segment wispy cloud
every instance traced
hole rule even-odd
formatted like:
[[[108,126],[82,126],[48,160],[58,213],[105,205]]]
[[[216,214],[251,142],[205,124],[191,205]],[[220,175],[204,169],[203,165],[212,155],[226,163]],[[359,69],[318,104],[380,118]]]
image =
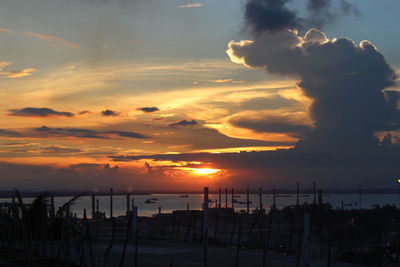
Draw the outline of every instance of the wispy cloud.
[[[5,33],[16,33],[14,31],[4,28],[0,28],[0,32]]]
[[[29,76],[33,75],[31,74],[38,71],[34,68],[28,68],[20,70],[10,71],[4,71],[3,69],[13,63],[5,61],[0,61],[0,75],[1,75],[7,78],[19,78]]]
[[[80,48],[81,47],[77,44],[66,40],[61,38],[49,35],[45,35],[37,33],[31,32],[25,32],[26,35],[32,36],[40,39],[45,40],[49,42],[56,42],[64,44],[73,49],[79,50]]]
[[[201,7],[204,5],[200,3],[193,3],[191,4],[186,4],[178,6],[178,8],[192,8]]]

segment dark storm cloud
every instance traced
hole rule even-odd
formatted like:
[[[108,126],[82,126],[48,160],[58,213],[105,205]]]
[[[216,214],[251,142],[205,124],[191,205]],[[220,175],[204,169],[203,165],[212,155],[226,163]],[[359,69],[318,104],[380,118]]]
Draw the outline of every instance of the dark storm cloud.
[[[56,111],[52,109],[48,108],[40,108],[26,107],[28,108],[8,110],[12,113],[7,114],[11,116],[33,117],[72,117],[76,115],[70,112],[64,112]]]
[[[142,111],[146,113],[150,113],[155,112],[160,110],[156,107],[143,107],[136,109]]]
[[[400,116],[393,99],[399,99],[394,92],[385,95],[382,90],[395,84],[396,75],[393,69],[389,66],[380,52],[369,41],[363,41],[358,45],[348,39],[327,40],[325,34],[312,28],[302,37],[293,32],[287,30],[272,34],[266,32],[250,42],[230,42],[228,52],[234,62],[242,62],[251,67],[264,69],[269,72],[296,77],[301,80],[299,85],[307,96],[314,99],[310,112],[316,128],[312,131],[299,143],[298,147],[323,150],[327,149],[339,150],[353,147],[366,149],[374,146],[378,143],[373,134],[377,131],[398,129]]]
[[[169,124],[170,127],[179,126],[193,126],[197,124],[198,123],[194,120],[183,120],[173,123]]]
[[[285,133],[298,138],[303,137],[312,130],[312,127],[301,122],[293,120],[287,116],[267,115],[269,116],[263,116],[252,118],[247,117],[249,116],[235,116],[228,121],[236,127],[249,129],[253,130],[257,132],[280,133]]]
[[[266,31],[274,32],[289,28],[291,29],[300,27],[301,23],[295,12],[286,7],[286,5],[289,0],[250,0],[246,2],[245,11],[245,19],[247,26],[251,28],[253,32],[260,33]]]
[[[271,32],[275,32],[287,29],[298,29],[302,30],[308,27],[316,27],[321,28],[326,24],[333,21],[335,19],[340,15],[344,15],[351,12],[358,14],[357,9],[346,1],[342,0],[339,1],[339,7],[335,6],[331,0],[308,0],[306,6],[309,14],[306,18],[299,17],[296,11],[289,8],[288,3],[293,2],[290,0],[247,0],[245,7],[245,21],[246,25],[253,33],[258,34],[266,31]]]
[[[119,112],[113,111],[108,109],[103,111],[100,113],[104,116],[119,116],[120,114]]]

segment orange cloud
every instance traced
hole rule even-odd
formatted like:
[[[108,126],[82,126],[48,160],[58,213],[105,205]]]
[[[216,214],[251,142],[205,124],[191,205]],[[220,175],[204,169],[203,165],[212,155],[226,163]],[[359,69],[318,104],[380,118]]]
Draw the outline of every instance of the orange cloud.
[[[2,28],[0,28],[0,32],[7,33],[16,33],[13,31],[8,29]]]
[[[180,8],[190,8],[201,7],[204,5],[200,3],[195,3],[191,4],[185,4],[177,7]]]
[[[31,32],[25,32],[25,34],[36,37],[37,38],[48,41],[49,42],[57,42],[62,43],[68,46],[73,49],[79,50],[80,48],[81,47],[77,44],[66,40],[61,38],[49,35],[45,35],[37,33]]]

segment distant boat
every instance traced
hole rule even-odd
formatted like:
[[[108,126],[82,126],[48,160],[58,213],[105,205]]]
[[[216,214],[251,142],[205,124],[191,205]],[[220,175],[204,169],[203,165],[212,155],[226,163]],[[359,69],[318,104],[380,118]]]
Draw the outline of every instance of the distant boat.
[[[293,197],[291,195],[276,195],[277,198],[286,198]]]
[[[148,199],[144,202],[147,204],[151,204],[155,203],[157,203],[155,202],[159,200],[156,198],[152,198]]]
[[[178,197],[183,198],[189,198],[189,195],[185,194],[187,195],[181,195]]]
[[[310,197],[310,195],[308,194],[303,194],[302,197]]]

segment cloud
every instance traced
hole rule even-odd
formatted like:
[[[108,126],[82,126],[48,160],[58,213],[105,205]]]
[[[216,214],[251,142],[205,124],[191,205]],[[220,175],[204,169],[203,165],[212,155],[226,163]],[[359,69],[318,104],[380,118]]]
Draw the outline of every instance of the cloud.
[[[245,115],[241,115],[233,116],[229,121],[232,125],[236,127],[249,129],[253,130],[257,132],[276,133],[284,133],[294,137],[299,138],[306,136],[313,128],[312,125],[306,123],[306,121],[300,119],[295,117],[294,114],[290,114],[276,115],[277,114],[267,115],[261,113],[251,117],[247,114]]]
[[[215,80],[210,80],[210,82],[217,83],[227,83],[235,81],[232,79],[217,79]]]
[[[160,110],[156,107],[143,107],[136,109],[142,111],[146,113],[150,113],[155,112]]]
[[[30,117],[71,117],[75,116],[75,114],[70,112],[64,112],[56,111],[52,109],[48,108],[38,108],[29,107],[21,109],[17,110],[18,109],[8,110],[12,112],[7,115],[13,116]]]
[[[80,112],[79,111],[78,115],[84,115],[92,113],[90,112],[92,111],[85,110]]]
[[[43,127],[29,129],[18,131],[8,130],[4,129],[0,129],[0,136],[5,137],[12,137],[35,138],[66,138],[70,137],[77,138],[104,139],[130,138],[139,139],[143,139],[148,138],[144,135],[136,132],[130,131],[120,131],[98,130],[78,128],[53,128],[45,126],[41,126]]]
[[[198,123],[194,120],[189,121],[187,120],[182,120],[174,123],[170,123],[169,125],[170,127],[179,126],[193,126],[197,124]]]
[[[353,13],[358,14],[357,9],[346,1],[342,0],[339,1],[339,8],[337,8],[332,4],[332,0],[308,0],[306,7],[309,12],[308,16],[304,18],[298,16],[297,12],[288,8],[287,4],[292,1],[288,0],[248,0],[245,5],[245,21],[246,25],[253,33],[260,34],[266,31],[271,32],[275,32],[287,29],[298,29],[302,30],[306,28],[313,27],[321,28],[328,23],[331,22],[340,15],[344,14]]]
[[[6,77],[7,78],[19,78],[23,77],[30,76],[35,72],[37,72],[38,71],[34,68],[28,68],[20,70],[10,71],[4,71],[3,69],[13,63],[5,61],[0,61],[0,75],[2,75]]]
[[[204,5],[200,3],[193,3],[191,4],[184,4],[177,7],[180,8],[192,8],[201,7]]]
[[[73,49],[78,50],[80,49],[80,46],[77,44],[66,40],[61,38],[49,35],[45,35],[37,33],[31,32],[25,32],[25,34],[31,36],[44,40],[48,42],[54,42],[63,44]]]
[[[367,41],[356,44],[349,39],[328,39],[325,34],[315,29],[311,29],[303,36],[287,29],[279,32],[271,33],[266,32],[255,37],[254,41],[229,42],[227,53],[233,62],[241,63],[253,68],[260,68],[272,73],[296,77],[300,79],[299,87],[303,90],[304,94],[314,100],[309,110],[316,127],[297,146],[303,148],[323,150],[337,150],[354,148],[361,149],[371,148],[378,143],[373,134],[377,131],[398,129],[399,123],[399,112],[396,108],[397,93],[385,94],[383,90],[395,84],[396,74],[373,44]]]
[[[119,116],[120,114],[119,112],[113,111],[108,109],[103,111],[100,113],[104,116]]]
[[[14,31],[4,28],[0,28],[0,32],[3,33],[16,33]]]

